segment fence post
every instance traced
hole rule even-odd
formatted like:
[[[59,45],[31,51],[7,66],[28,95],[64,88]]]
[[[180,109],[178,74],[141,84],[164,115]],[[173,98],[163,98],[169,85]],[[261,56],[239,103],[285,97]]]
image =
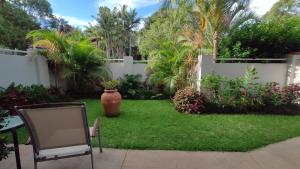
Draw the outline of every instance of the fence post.
[[[198,56],[198,61],[196,67],[196,72],[197,76],[195,77],[197,77],[196,82],[196,86],[198,91],[202,90],[201,89],[201,85],[202,73],[201,68],[202,70],[202,62],[203,56],[201,55]]]
[[[297,66],[300,66],[300,65],[298,65],[298,61],[300,60],[300,52],[296,53],[293,53],[289,55],[288,65],[287,76],[287,85],[295,83],[299,83],[300,78],[299,76],[299,72],[296,71],[298,71]]]

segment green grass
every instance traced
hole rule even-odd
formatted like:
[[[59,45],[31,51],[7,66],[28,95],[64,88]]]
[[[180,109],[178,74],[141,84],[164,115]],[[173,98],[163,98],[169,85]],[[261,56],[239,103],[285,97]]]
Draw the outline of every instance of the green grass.
[[[165,101],[127,100],[123,101],[121,115],[115,118],[108,118],[104,116],[98,100],[85,100],[87,103],[89,123],[92,124],[95,117],[100,117],[104,134],[104,147],[128,149],[152,149],[175,150],[185,150],[196,151],[200,150],[213,151],[248,151],[262,146],[292,138],[300,135],[300,116],[259,115],[193,115],[181,114],[176,111],[170,101]],[[26,133],[24,129],[20,129],[20,137],[23,142],[26,140]]]

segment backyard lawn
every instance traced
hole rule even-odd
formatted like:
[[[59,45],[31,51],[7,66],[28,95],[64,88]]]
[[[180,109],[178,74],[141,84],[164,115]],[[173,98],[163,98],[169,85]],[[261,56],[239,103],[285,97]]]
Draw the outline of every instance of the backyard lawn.
[[[120,116],[116,118],[108,118],[104,117],[99,105],[99,100],[83,100],[87,102],[89,123],[92,124],[94,119],[99,116],[102,122],[102,126],[104,134],[104,147],[127,149],[154,149],[177,150],[188,150],[195,151],[199,150],[214,151],[247,151],[269,144],[285,140],[293,137],[300,136],[300,116],[258,115],[195,115],[181,114],[177,112],[171,102],[167,100],[156,100],[152,101],[146,100],[125,100],[122,104],[122,111]],[[21,129],[19,133],[20,139],[24,142],[27,136],[25,129]]]

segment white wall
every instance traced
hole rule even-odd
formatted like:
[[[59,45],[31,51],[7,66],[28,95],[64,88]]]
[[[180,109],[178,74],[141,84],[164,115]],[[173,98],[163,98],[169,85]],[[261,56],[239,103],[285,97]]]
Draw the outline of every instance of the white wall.
[[[146,78],[146,69],[148,65],[145,63],[141,63],[135,62],[131,56],[125,56],[123,60],[117,62],[115,61],[111,61],[107,63],[108,66],[112,73],[114,79],[122,78],[125,74],[130,74],[135,75],[139,74],[142,75],[142,79],[145,80]]]
[[[215,63],[213,60],[212,56],[199,56],[198,61],[199,59],[198,72],[198,80],[199,80],[204,76],[208,74],[218,74],[230,78],[240,77],[244,75],[246,69],[250,66],[254,66],[257,70],[259,79],[256,81],[259,83],[276,82],[283,86],[287,84],[287,77],[288,64],[286,63]]]
[[[50,85],[49,74],[47,62],[45,58],[41,56],[36,56],[34,57],[26,55],[26,56],[22,55],[8,54],[4,53],[0,54],[0,86],[2,87],[6,87],[12,83],[13,82],[16,84],[30,85],[35,84],[43,85],[47,87],[51,86]]]

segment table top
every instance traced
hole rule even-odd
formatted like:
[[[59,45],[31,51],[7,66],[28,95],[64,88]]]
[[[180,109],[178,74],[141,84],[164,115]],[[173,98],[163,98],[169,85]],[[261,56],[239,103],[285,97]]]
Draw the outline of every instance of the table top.
[[[20,117],[18,116],[9,116],[5,118],[4,117],[4,121],[0,122],[1,126],[3,126],[3,128],[0,128],[0,133],[6,132],[9,131],[14,128],[18,128],[24,125],[24,123]]]

